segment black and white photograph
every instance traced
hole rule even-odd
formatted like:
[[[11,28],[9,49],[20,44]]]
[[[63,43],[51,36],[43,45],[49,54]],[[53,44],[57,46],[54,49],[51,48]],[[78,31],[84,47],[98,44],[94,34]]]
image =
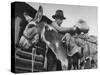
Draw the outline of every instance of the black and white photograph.
[[[11,71],[15,73],[23,73],[38,72],[42,72],[61,71],[78,70],[93,69],[97,69],[98,67],[98,17],[97,13],[98,11],[98,7],[94,6],[73,5],[61,4],[44,3],[32,2],[20,2],[16,1],[11,3]]]

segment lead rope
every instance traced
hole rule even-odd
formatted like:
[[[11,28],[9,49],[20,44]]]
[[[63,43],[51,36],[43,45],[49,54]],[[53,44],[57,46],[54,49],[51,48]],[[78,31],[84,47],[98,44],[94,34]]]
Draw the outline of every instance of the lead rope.
[[[47,69],[47,58],[48,46],[46,44],[46,49],[45,56],[44,65],[44,69],[48,70]]]
[[[36,51],[34,47],[32,50],[32,73],[34,70],[34,63],[35,61]]]

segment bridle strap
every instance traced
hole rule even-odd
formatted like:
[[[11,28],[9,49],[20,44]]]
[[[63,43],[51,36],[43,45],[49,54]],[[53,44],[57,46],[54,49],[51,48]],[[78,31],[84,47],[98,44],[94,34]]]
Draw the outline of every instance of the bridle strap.
[[[31,39],[37,34],[36,32],[33,36],[33,37],[29,38],[24,34],[22,35],[28,40],[33,40]]]

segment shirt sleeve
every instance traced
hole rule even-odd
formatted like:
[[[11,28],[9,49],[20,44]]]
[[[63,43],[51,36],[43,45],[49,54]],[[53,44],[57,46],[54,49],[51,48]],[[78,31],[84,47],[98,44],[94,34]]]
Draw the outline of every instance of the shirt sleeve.
[[[58,23],[53,22],[52,25],[54,28],[60,32],[66,32],[64,33],[70,32],[75,30],[74,27],[61,27],[56,24]]]

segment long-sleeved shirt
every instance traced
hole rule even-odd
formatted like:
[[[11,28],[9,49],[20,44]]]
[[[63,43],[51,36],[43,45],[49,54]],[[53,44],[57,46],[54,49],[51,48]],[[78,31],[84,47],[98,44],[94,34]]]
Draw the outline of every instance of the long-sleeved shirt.
[[[59,32],[63,33],[67,33],[73,31],[71,32],[75,31],[75,28],[73,27],[62,27],[58,26],[58,24],[54,21],[53,23],[52,21],[52,26]]]
[[[89,30],[89,26],[86,24],[77,24],[76,27],[62,27],[58,26],[58,24],[54,21],[53,20],[52,25],[58,32],[65,33],[75,33],[76,32],[81,33],[82,32],[87,33]],[[78,30],[77,31],[77,29],[78,29]]]

